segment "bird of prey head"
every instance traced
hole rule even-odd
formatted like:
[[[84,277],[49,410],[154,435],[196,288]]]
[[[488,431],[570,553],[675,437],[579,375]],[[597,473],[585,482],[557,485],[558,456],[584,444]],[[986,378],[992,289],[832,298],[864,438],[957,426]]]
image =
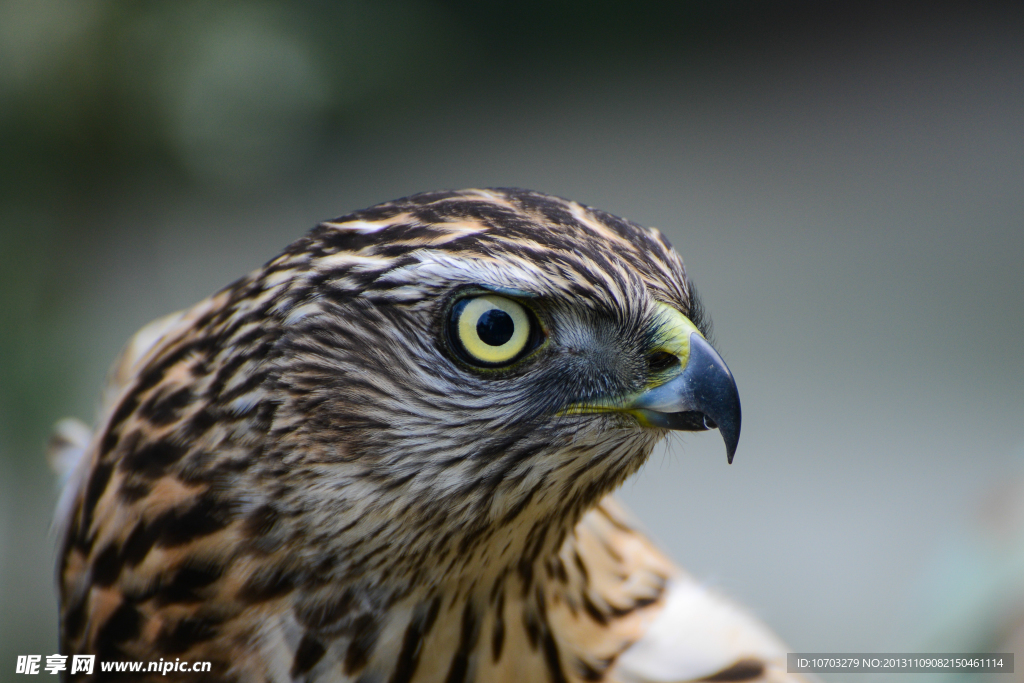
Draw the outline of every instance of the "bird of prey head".
[[[538,578],[545,572],[573,587],[559,599],[608,623],[616,610],[585,593],[597,572],[585,551],[559,561],[586,515],[643,463],[667,430],[720,429],[731,462],[740,432],[740,404],[732,376],[708,341],[709,325],[678,255],[659,232],[572,202],[530,191],[502,189],[428,193],[381,205],[321,224],[266,265],[193,308],[142,331],[120,366],[115,396],[69,489],[60,570],[63,648],[114,659],[201,658],[212,659],[238,680],[481,680],[501,662],[502,643],[522,640],[549,672],[607,671],[616,656],[590,657],[550,625],[555,605]],[[650,569],[652,588],[635,608],[657,601],[670,571]],[[492,658],[479,654],[487,637]]]

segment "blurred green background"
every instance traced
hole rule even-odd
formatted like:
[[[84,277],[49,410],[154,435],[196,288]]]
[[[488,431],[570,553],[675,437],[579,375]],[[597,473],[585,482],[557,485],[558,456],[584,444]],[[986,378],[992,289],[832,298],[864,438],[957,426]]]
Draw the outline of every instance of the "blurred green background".
[[[736,464],[727,468],[717,438],[697,435],[672,439],[622,495],[678,560],[702,579],[744,601],[800,652],[912,651],[924,647],[980,649],[1007,642],[1024,610],[1024,495],[989,493],[999,481],[1009,487],[1024,470],[1024,24],[1022,5],[772,2],[615,3],[604,0],[285,2],[131,2],[112,0],[1,0],[0,5],[0,680],[14,680],[15,655],[56,653],[50,518],[57,491],[41,452],[51,425],[64,415],[93,419],[105,371],[128,336],[151,319],[193,303],[263,262],[320,220],[416,191],[467,186],[521,186],[560,194],[662,229],[680,250],[715,319],[718,344],[738,379],[746,420]]]

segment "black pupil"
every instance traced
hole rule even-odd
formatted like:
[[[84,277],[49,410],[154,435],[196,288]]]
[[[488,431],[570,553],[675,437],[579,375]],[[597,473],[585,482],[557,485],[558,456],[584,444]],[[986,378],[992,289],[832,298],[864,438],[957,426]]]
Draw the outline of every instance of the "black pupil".
[[[510,315],[501,309],[493,308],[483,313],[478,320],[476,328],[479,338],[488,345],[497,347],[507,343],[513,335],[515,325]]]

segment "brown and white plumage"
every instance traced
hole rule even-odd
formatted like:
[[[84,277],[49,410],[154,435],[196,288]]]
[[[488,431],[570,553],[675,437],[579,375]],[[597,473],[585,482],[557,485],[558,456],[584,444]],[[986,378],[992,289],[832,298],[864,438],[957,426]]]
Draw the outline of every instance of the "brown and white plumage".
[[[140,332],[115,367],[103,416],[57,510],[63,541],[58,567],[63,652],[97,654],[99,660],[212,660],[211,680],[236,681],[668,681],[785,679],[785,649],[768,631],[727,601],[705,590],[666,559],[608,495],[646,459],[666,428],[701,428],[711,420],[654,390],[679,385],[689,356],[713,352],[700,335],[708,330],[678,255],[658,232],[565,200],[518,189],[419,194],[322,224],[262,268],[187,311],[160,320]],[[522,348],[507,360],[480,362],[459,335],[462,300],[511,302],[530,329]],[[734,427],[721,424],[726,440],[738,438],[738,401]]]

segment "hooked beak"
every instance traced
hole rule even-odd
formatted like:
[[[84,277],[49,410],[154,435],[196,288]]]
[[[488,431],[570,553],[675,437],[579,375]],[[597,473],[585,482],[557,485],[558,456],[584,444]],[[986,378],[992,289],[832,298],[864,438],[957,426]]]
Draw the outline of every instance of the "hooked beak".
[[[722,358],[696,330],[688,334],[688,355],[686,365],[678,375],[657,387],[645,391],[630,402],[625,409],[652,426],[681,431],[699,431],[718,428],[725,443],[728,462],[732,463],[740,435],[741,409],[737,387],[730,371]]]
[[[679,311],[668,304],[656,302],[655,339],[652,351],[672,355],[679,361],[674,366],[654,373],[645,389],[625,397],[601,399],[572,405],[565,410],[569,413],[588,413],[619,412],[629,414],[644,426],[683,431],[701,431],[717,428],[725,443],[728,462],[732,463],[739,440],[741,421],[740,401],[736,384],[725,362],[691,321]]]

